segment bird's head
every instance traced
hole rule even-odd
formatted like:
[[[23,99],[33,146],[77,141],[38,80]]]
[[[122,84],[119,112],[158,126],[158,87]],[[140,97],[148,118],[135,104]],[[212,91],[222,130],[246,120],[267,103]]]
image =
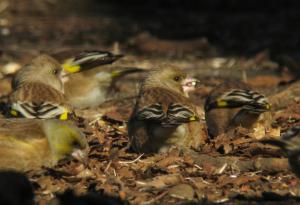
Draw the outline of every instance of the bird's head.
[[[40,55],[32,60],[29,64],[25,65],[16,75],[12,82],[12,86],[15,90],[20,84],[27,82],[36,82],[46,84],[62,92],[63,92],[63,84],[61,79],[62,77],[62,68],[60,64],[53,58],[47,55]]]
[[[78,157],[78,155],[82,155],[82,157],[86,157],[85,151],[87,151],[88,145],[87,141],[83,133],[74,125],[70,122],[57,120],[45,120],[43,123],[43,127],[45,131],[52,153],[54,157],[57,161],[69,156],[74,156],[75,153]]]
[[[158,69],[149,72],[149,74],[145,81],[144,85],[147,86],[160,86],[174,91],[184,95],[185,90],[184,88],[191,82],[187,82],[193,78],[188,78],[186,73],[177,67],[169,65],[165,66],[162,66]]]

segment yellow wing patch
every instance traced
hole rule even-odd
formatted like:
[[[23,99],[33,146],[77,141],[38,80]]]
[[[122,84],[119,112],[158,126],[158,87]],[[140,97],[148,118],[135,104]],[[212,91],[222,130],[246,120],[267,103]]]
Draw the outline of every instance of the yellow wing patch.
[[[59,116],[59,119],[62,120],[68,120],[68,111],[65,112]]]
[[[18,112],[15,110],[11,109],[10,112],[11,115],[15,117],[19,116],[18,115]]]
[[[80,65],[71,65],[67,63],[64,63],[62,66],[64,70],[65,70],[70,73],[75,73],[80,71],[81,69]]]
[[[270,110],[271,108],[271,104],[267,103],[265,106],[266,111],[267,110]]]
[[[222,107],[220,108],[224,107],[227,107],[228,105],[228,103],[226,101],[222,100],[217,100],[217,107]]]
[[[197,121],[198,119],[198,117],[197,116],[193,116],[189,118],[189,121]]]
[[[122,72],[118,71],[112,71],[111,74],[112,77],[116,77],[120,76]]]

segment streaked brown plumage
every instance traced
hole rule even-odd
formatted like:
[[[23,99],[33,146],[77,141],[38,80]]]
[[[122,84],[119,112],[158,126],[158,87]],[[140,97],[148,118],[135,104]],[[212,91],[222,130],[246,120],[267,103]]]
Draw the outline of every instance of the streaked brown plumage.
[[[151,71],[143,83],[133,112],[129,120],[128,127],[128,133],[131,143],[133,149],[138,152],[165,152],[174,147],[183,148],[188,148],[192,147],[197,148],[205,141],[204,136],[200,136],[201,128],[198,115],[195,106],[184,96],[183,87],[183,83],[187,76],[185,73],[175,66],[162,66],[160,69]]]
[[[215,137],[230,130],[231,129],[240,126],[247,128],[252,128],[253,126],[258,120],[261,114],[269,109],[269,105],[266,98],[262,95],[256,92],[251,90],[250,86],[244,83],[236,81],[229,81],[219,85],[213,89],[207,98],[205,104],[205,116],[208,129],[209,133],[212,137]],[[230,98],[227,96],[231,95]]]
[[[265,139],[260,142],[266,143],[280,147],[284,152],[287,156],[289,160],[289,163],[293,171],[297,176],[299,179],[300,177],[300,125],[297,125],[289,129],[284,133],[282,133],[279,139]]]
[[[39,83],[31,82],[33,83],[28,83],[20,85],[16,91],[12,93],[10,99],[15,102],[18,101],[24,101],[29,102],[33,100],[38,103],[46,101],[53,102],[55,102],[59,104],[64,104],[66,101],[64,94],[62,92],[58,92],[57,90],[50,86]]]
[[[63,84],[61,78],[62,69],[60,65],[56,60],[49,56],[45,55],[41,55],[33,59],[29,64],[24,66],[16,75],[12,82],[12,86],[14,90],[10,97],[9,103],[11,108],[11,114],[15,116],[20,116],[28,118],[55,118],[63,116],[65,117],[66,113],[71,112],[71,109],[66,100],[64,94],[64,89]]]
[[[25,171],[33,169],[37,169],[43,166],[52,167],[60,160],[71,155],[75,151],[78,149],[86,149],[88,146],[85,137],[78,128],[71,123],[71,122],[52,119],[44,120],[19,118],[17,119],[0,119],[0,169],[12,169],[20,171]]]

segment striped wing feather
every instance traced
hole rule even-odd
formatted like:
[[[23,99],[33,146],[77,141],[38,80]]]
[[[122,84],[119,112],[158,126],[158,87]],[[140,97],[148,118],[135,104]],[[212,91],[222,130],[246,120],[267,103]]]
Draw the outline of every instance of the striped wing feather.
[[[136,112],[135,114],[137,119],[142,120],[150,120],[157,121],[165,125],[179,124],[189,122],[191,117],[195,117],[198,118],[195,107],[191,104],[187,98],[171,91],[163,88],[152,88],[143,91],[136,107]]]
[[[64,94],[49,86],[43,84],[35,83],[26,83],[18,88],[11,96],[10,100],[12,109],[16,110],[22,115],[27,118],[42,118],[40,119],[54,118],[60,115],[69,110],[68,106],[65,104],[66,100],[65,99]]]

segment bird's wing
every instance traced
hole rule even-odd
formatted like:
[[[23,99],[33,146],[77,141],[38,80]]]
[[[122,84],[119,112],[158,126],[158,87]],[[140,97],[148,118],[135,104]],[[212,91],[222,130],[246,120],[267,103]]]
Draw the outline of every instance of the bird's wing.
[[[287,130],[285,133],[281,134],[280,140],[285,146],[283,147],[289,154],[298,153],[300,152],[299,148],[300,144],[299,137],[300,129],[300,125],[297,125]]]
[[[259,93],[255,91],[249,90],[235,89],[229,90],[231,91],[226,92],[220,96],[215,99],[210,99],[210,101],[206,106],[206,110],[208,110],[216,108],[236,108],[245,106],[249,106],[249,108],[253,108],[269,110],[270,106],[266,97]],[[244,108],[247,109],[247,107]]]
[[[14,91],[10,97],[10,107],[11,109],[10,114],[15,117],[20,116],[27,118],[39,118],[43,119],[54,118],[59,118],[64,120],[68,117],[68,113],[71,112],[71,108],[66,104],[66,100],[63,94],[55,89],[49,86],[36,83],[28,83],[21,86],[15,91]]]
[[[158,121],[162,121],[166,118],[166,114],[164,113],[163,108],[161,103],[155,103],[148,106],[143,107],[142,109],[138,111],[137,115],[137,119],[142,120],[149,120]]]
[[[25,102],[17,101],[17,102],[11,104],[11,114],[16,117],[21,116],[26,118],[30,118],[47,119],[58,118],[62,120],[66,120],[68,117],[69,110],[66,108],[57,104],[49,102],[36,103],[32,102]]]
[[[144,91],[138,100],[137,107],[137,118],[139,119],[156,121],[160,123],[164,126],[174,126],[192,121],[200,119],[196,113],[196,109],[191,104],[187,98],[167,89],[156,87],[154,88],[148,89]]]
[[[110,52],[106,51],[84,51],[70,58],[64,60],[62,67],[67,71],[72,73],[90,69],[99,66],[113,63],[114,62],[120,58],[124,56],[122,55],[116,55]]]
[[[288,129],[286,132],[282,133],[279,139],[266,139],[260,140],[260,142],[270,144],[279,147],[284,150],[287,155],[292,157],[295,156],[299,156],[300,150],[299,148],[300,144],[299,136],[300,132],[300,125],[297,125],[293,127]]]
[[[180,103],[173,103],[169,105],[169,106],[167,114],[168,118],[167,122],[164,124],[178,124],[187,123],[193,121],[198,121],[199,119],[198,115],[189,107],[187,105]]]

